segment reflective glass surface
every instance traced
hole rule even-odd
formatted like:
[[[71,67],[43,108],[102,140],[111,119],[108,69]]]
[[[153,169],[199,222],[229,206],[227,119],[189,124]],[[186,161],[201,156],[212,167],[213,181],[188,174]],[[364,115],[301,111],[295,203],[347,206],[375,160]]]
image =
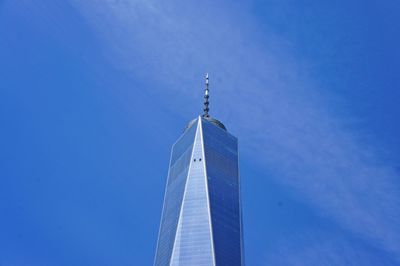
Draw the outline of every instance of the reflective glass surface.
[[[186,180],[187,175],[191,158],[192,151],[196,130],[196,124],[193,124],[175,144],[172,149],[169,172],[165,195],[162,215],[156,256],[155,261],[155,266],[164,266],[169,265],[173,247],[179,217],[180,209],[182,202]]]
[[[198,128],[190,167],[185,192],[176,238],[171,265],[176,266],[180,265],[191,266],[209,266],[213,265],[212,241],[211,234],[211,228],[207,195],[206,181],[204,164],[202,158],[203,145],[201,139],[200,128]]]
[[[185,132],[173,147],[171,157],[170,167],[165,196],[155,263],[156,266],[176,265],[191,266],[200,266],[227,265],[231,266],[242,265],[242,238],[238,162],[238,154],[237,139],[226,131],[205,119],[201,119],[201,127],[197,127],[198,123],[190,123],[191,127],[185,130]]]
[[[208,185],[210,203],[211,211],[212,227],[216,265],[228,265],[233,266],[238,265],[242,265],[242,250],[241,246],[242,242],[240,201],[237,142],[236,138],[220,128],[204,120],[202,121],[203,133]]]

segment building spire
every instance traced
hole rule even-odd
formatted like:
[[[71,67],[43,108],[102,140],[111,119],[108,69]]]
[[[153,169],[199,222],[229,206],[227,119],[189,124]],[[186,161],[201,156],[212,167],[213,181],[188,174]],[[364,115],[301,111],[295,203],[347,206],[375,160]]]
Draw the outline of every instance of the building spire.
[[[204,112],[203,117],[209,117],[209,113],[208,115],[209,109],[209,77],[208,72],[205,77],[206,78],[205,83],[205,87],[204,104],[204,109],[203,107]]]

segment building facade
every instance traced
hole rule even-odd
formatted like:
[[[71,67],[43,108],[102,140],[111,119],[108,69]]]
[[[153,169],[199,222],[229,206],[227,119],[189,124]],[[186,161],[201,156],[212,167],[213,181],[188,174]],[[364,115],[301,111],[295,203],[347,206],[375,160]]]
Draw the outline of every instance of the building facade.
[[[237,266],[244,265],[243,251],[239,173],[238,166],[238,145],[237,138],[230,134],[222,123],[208,115],[208,104],[206,104],[207,112],[190,122],[182,135],[172,147],[169,170],[165,194],[154,266],[161,266],[180,265],[185,266]],[[208,81],[206,95],[208,96]]]

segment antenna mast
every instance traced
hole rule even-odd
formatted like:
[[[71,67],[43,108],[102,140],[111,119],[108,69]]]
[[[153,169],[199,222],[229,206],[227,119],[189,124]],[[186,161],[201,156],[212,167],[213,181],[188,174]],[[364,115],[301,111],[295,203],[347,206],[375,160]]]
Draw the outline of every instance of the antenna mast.
[[[209,117],[209,113],[208,115],[209,109],[209,77],[208,72],[205,77],[206,79],[205,83],[205,87],[204,104],[204,109],[203,107],[204,112],[203,117]]]

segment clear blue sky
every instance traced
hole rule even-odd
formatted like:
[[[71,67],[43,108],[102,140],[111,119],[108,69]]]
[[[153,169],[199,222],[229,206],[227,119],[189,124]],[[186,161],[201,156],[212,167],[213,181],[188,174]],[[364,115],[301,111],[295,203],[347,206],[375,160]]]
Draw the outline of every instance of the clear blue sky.
[[[246,263],[252,265],[400,265],[400,17],[399,1],[296,1],[292,0],[238,1],[82,0],[0,0],[0,266],[151,265],[154,257],[171,144],[178,138],[187,122],[201,113],[204,73],[210,72],[211,114],[224,122],[230,132],[239,137]]]

